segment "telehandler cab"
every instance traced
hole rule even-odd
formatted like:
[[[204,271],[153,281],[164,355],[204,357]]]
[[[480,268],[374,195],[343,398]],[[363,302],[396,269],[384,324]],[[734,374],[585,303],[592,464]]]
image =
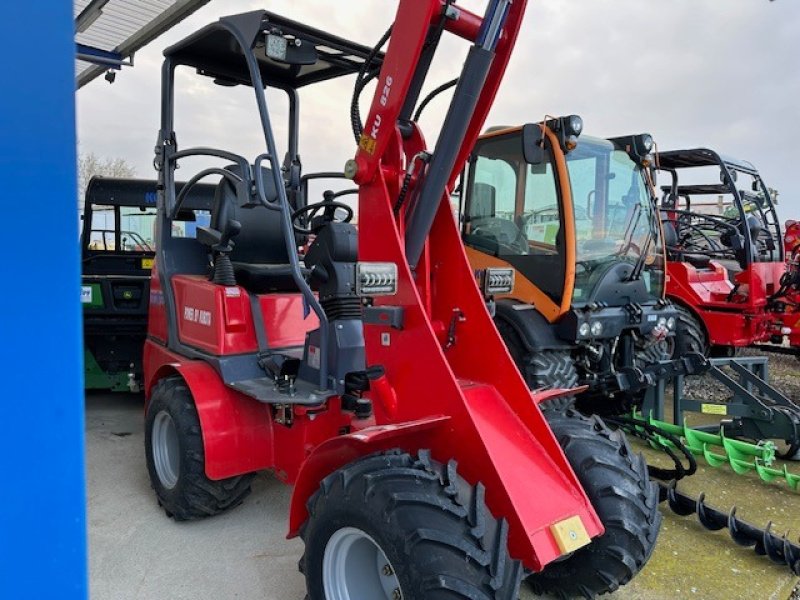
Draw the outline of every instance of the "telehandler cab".
[[[162,112],[155,159],[159,182],[156,256],[152,280],[148,339],[145,345],[146,457],[152,484],[165,511],[177,519],[204,518],[240,503],[256,471],[268,469],[293,487],[288,536],[302,536],[306,549],[300,563],[311,600],[477,598],[514,600],[524,571],[537,590],[586,597],[614,589],[630,580],[650,557],[660,525],[656,486],[649,481],[642,456],[633,454],[622,435],[569,409],[560,414],[564,425],[557,441],[537,405],[570,391],[530,392],[505,348],[476,285],[449,204],[449,193],[484,123],[514,45],[526,2],[491,0],[481,17],[444,0],[400,0],[392,28],[373,50],[262,10],[223,18],[166,50],[162,74]],[[307,180],[336,174],[302,174],[298,151],[301,88],[345,75],[357,75],[351,118],[359,149],[344,171],[358,186],[358,232],[349,221],[353,213],[330,194],[312,200],[303,193]],[[267,150],[253,161],[228,151],[206,147],[179,148],[174,127],[175,70],[185,65],[221,84],[252,87]],[[430,150],[412,115],[438,43],[445,31],[471,42],[462,73],[435,147]],[[195,238],[173,235],[188,193],[204,177],[218,178],[209,227],[197,227]],[[288,153],[280,165],[264,88],[284,90],[289,98]],[[173,179],[177,165],[190,155],[216,159],[222,166],[198,170],[178,193]],[[372,78],[378,84],[364,125],[358,112],[358,95]],[[570,436],[570,461],[583,467],[578,478],[561,447]]]
[[[579,407],[589,413],[616,414],[630,411],[658,375],[658,362],[669,358],[677,313],[664,299],[664,258],[661,232],[650,183],[652,137],[646,134],[603,140],[582,135],[582,120],[574,114],[542,123],[494,130],[480,137],[469,160],[462,205],[462,233],[470,263],[480,276],[485,296],[493,302],[495,322],[510,352],[531,389],[589,386],[578,397]]]

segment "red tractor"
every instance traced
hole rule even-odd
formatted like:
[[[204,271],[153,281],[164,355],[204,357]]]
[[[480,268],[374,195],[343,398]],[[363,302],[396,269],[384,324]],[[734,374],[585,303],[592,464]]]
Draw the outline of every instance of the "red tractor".
[[[787,271],[784,276],[786,286],[790,292],[786,294],[784,324],[788,329],[788,341],[790,349],[795,350],[795,355],[800,356],[800,306],[800,221],[789,220],[785,222],[784,235],[784,250],[787,267]]]
[[[662,152],[657,159],[660,172],[671,177],[669,184],[662,187],[661,212],[668,257],[666,295],[677,305],[679,312],[675,353],[682,355],[691,350],[707,355],[732,356],[737,348],[768,342],[782,342],[785,335],[791,335],[798,319],[796,297],[800,281],[784,261],[783,239],[774,204],[769,191],[753,165],[747,162],[724,157],[707,148]],[[719,178],[718,183],[708,183],[710,177]]]
[[[525,8],[525,1],[491,0],[483,17],[443,0],[400,0],[393,27],[372,49],[261,10],[223,18],[164,51],[161,122],[155,160],[159,182],[156,255],[151,288],[148,338],[144,351],[147,466],[161,506],[178,521],[209,516],[241,503],[256,471],[268,470],[293,487],[288,536],[302,536],[306,549],[300,563],[311,600],[477,598],[516,599],[523,572],[538,590],[590,597],[628,582],[651,556],[660,524],[656,486],[649,481],[643,457],[633,453],[622,435],[566,407],[550,428],[538,405],[570,393],[567,389],[531,394],[499,337],[467,260],[449,202],[450,191],[484,123],[514,45]],[[310,203],[306,183],[339,173],[302,173],[298,151],[300,92],[305,86],[356,74],[352,116],[359,149],[344,171],[358,185],[358,232],[350,221],[354,212],[333,191]],[[253,160],[212,147],[179,148],[174,128],[175,70],[184,66],[223,85],[252,87],[267,151]],[[434,148],[430,150],[412,114],[439,41],[446,31],[471,43],[455,94]],[[264,88],[283,90],[289,98],[288,149],[281,165]],[[184,201],[194,185],[208,177],[218,178],[208,226],[185,227],[200,215],[186,209]],[[222,163],[197,171],[176,194],[175,170],[184,159],[199,156]],[[378,85],[364,126],[358,112],[358,95],[373,78]]]

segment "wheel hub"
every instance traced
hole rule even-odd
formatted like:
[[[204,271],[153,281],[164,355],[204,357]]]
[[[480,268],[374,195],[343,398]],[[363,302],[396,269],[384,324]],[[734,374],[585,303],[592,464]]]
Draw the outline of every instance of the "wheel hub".
[[[180,465],[179,445],[177,431],[171,415],[163,409],[155,416],[151,439],[151,447],[155,469],[160,482],[165,488],[170,489],[174,488],[178,481]]]
[[[323,560],[323,584],[326,600],[359,600],[368,598],[373,599],[400,600],[404,598],[395,570],[383,551],[373,538],[361,530],[353,527],[345,527],[336,531],[329,539],[325,549]]]

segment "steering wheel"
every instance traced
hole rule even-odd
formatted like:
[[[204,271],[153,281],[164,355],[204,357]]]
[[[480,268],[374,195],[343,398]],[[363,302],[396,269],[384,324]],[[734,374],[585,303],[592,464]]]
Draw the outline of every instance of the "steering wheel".
[[[329,190],[323,193],[324,200],[316,203],[309,204],[294,211],[291,216],[291,219],[294,231],[300,234],[307,235],[314,234],[319,226],[313,225],[306,227],[298,224],[300,217],[304,216],[308,223],[312,223],[322,209],[323,211],[322,219],[326,222],[334,222],[349,223],[354,216],[354,210],[349,206],[341,202],[335,201],[335,198],[349,194],[357,193],[357,190],[345,190],[335,193]],[[342,209],[346,212],[345,216],[337,221],[335,214],[338,209]]]
[[[706,229],[697,224],[684,224],[679,235],[679,247],[686,251],[690,252],[694,251],[716,253],[725,253],[726,249],[718,239],[714,239],[705,232],[708,230],[718,232],[721,236],[724,232],[715,227]]]
[[[489,217],[481,220],[480,224],[474,227],[472,231],[473,235],[496,239],[497,243],[510,249],[514,254],[523,255],[529,254],[530,248],[526,237],[513,221],[501,218]]]

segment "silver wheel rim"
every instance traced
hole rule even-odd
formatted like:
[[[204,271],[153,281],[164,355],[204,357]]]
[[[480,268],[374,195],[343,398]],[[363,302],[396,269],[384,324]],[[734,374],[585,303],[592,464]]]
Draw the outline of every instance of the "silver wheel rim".
[[[402,600],[403,596],[395,570],[378,544],[367,534],[358,528],[345,527],[336,531],[330,538],[325,548],[323,563],[323,584],[326,600],[358,600],[373,599]]]
[[[172,418],[167,411],[162,410],[155,416],[151,439],[152,452],[155,469],[160,482],[165,488],[170,489],[174,488],[178,481],[180,462],[179,445],[176,427]]]

